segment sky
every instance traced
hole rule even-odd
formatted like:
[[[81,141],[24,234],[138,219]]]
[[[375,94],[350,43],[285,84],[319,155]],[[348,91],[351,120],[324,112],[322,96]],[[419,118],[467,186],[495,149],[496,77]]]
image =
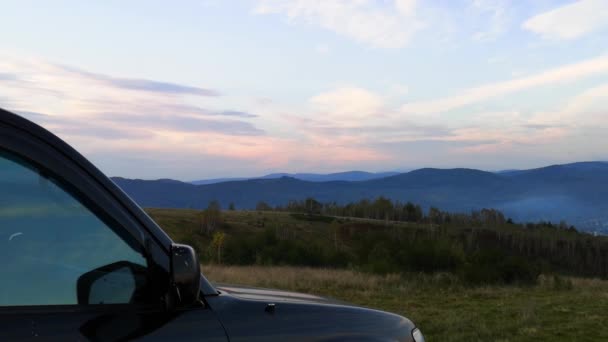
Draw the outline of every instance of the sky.
[[[608,0],[559,1],[457,0],[321,0],[77,1],[0,0],[0,106],[34,121],[66,140],[108,175],[147,179],[170,178],[182,180],[261,175],[276,172],[400,171],[424,167],[464,167],[491,170],[526,168],[578,161],[608,160]]]

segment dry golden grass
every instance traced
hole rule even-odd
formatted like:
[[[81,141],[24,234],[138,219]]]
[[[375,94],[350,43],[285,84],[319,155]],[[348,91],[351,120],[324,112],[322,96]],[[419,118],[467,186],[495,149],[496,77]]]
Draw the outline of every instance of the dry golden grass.
[[[356,289],[362,291],[375,291],[389,286],[400,287],[406,287],[408,282],[402,282],[399,275],[390,275],[384,276],[368,274],[348,270],[328,269],[319,269],[303,267],[277,266],[273,267],[259,266],[239,266],[205,265],[202,268],[205,275],[214,282],[223,283],[248,284],[263,287],[279,287],[283,289],[302,289],[311,290],[317,288],[321,289],[334,288]]]

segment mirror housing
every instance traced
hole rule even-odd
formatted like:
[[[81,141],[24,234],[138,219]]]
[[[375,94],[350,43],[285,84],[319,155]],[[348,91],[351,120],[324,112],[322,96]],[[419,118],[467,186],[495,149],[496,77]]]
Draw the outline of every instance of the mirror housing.
[[[187,306],[195,303],[199,301],[200,289],[200,280],[201,276],[198,256],[195,250],[191,247],[187,245],[177,244],[173,244],[171,248],[171,281],[177,293],[180,306]]]

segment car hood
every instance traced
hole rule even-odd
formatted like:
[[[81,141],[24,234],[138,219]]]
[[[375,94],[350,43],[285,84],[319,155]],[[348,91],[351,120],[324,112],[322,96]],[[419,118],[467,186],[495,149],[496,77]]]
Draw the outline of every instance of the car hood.
[[[205,297],[213,311],[217,313],[221,320],[231,341],[267,341],[272,340],[283,341],[287,340],[295,342],[304,341],[397,341],[412,342],[412,330],[416,326],[409,320],[401,316],[386,312],[362,307],[319,296],[288,291],[224,284],[215,284],[220,295]],[[268,309],[273,304],[272,309]]]
[[[215,288],[221,292],[223,292],[239,298],[246,299],[273,302],[311,303],[318,304],[331,304],[346,305],[353,306],[351,304],[334,299],[315,295],[272,289],[261,288],[227,284],[214,284]]]

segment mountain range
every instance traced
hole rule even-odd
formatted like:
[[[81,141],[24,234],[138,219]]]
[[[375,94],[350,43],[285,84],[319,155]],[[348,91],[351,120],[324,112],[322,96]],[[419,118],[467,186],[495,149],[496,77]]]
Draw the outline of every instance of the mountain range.
[[[505,215],[519,222],[538,221],[542,220],[556,222],[564,220],[583,230],[608,234],[608,162],[582,162],[525,170],[511,170],[492,172],[470,169],[443,169],[425,168],[403,173],[369,173],[357,171],[331,174],[275,174],[253,179],[234,179],[209,183],[194,184],[167,179],[155,180],[126,179],[117,177],[112,179],[142,207],[193,208],[204,208],[211,200],[218,200],[224,209],[232,202],[238,209],[252,209],[261,200],[273,205],[285,204],[291,200],[301,200],[307,197],[313,197],[321,202],[335,202],[343,203],[382,196],[401,201],[410,201],[422,205],[424,209],[433,206],[452,212],[467,212],[484,208],[494,208],[503,211]]]

